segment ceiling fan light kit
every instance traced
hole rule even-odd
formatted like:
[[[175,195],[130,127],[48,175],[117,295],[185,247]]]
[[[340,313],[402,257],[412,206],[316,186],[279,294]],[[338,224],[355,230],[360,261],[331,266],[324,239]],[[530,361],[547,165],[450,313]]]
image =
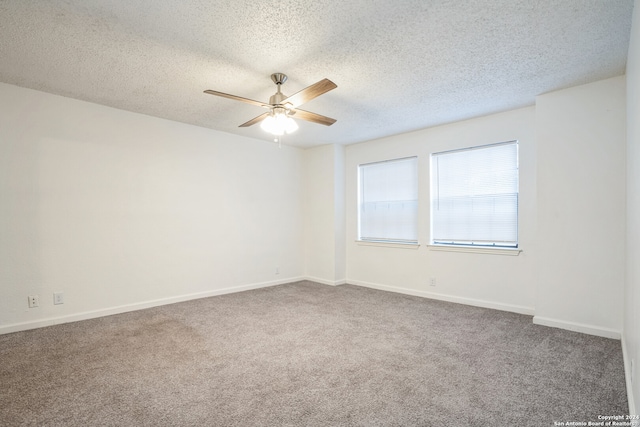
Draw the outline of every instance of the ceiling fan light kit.
[[[272,135],[278,136],[295,132],[299,127],[297,123],[290,117],[285,109],[281,108],[274,108],[273,112],[268,115],[261,123],[261,128]]]
[[[286,82],[287,76],[282,73],[274,73],[270,77],[277,87],[277,92],[271,96],[268,104],[246,98],[206,89],[205,93],[236,100],[269,109],[269,111],[240,125],[240,127],[246,127],[261,122],[261,128],[276,137],[294,132],[298,129],[298,125],[291,116],[296,115],[297,118],[327,126],[332,125],[337,120],[303,110],[296,109],[297,107],[337,87],[334,83],[326,78],[288,97],[281,92],[281,85]]]

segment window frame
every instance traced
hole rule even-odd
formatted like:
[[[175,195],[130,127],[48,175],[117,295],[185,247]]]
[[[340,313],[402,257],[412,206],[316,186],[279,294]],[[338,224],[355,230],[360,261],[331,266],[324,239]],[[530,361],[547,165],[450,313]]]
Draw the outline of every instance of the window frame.
[[[420,221],[419,214],[419,204],[420,194],[419,189],[420,185],[419,174],[419,156],[416,155],[389,159],[364,163],[358,165],[357,174],[357,235],[356,242],[363,245],[395,247],[415,247],[419,246],[419,225]],[[387,238],[362,238],[362,225],[363,187],[363,169],[369,166],[402,161],[407,161],[414,160],[415,164],[415,202],[416,206],[415,223],[415,239]]]
[[[457,252],[468,252],[489,253],[517,255],[521,252],[520,245],[520,160],[519,156],[520,150],[518,139],[500,142],[431,153],[429,160],[430,172],[429,177],[430,183],[429,187],[430,191],[429,204],[430,221],[429,240],[429,249]],[[508,243],[500,244],[496,241],[489,243],[480,242],[476,243],[473,239],[454,239],[450,240],[446,239],[434,239],[434,212],[435,192],[434,187],[436,179],[435,174],[434,159],[442,155],[485,149],[506,145],[514,145],[516,150],[515,160],[516,180],[515,225],[515,241],[512,245]]]

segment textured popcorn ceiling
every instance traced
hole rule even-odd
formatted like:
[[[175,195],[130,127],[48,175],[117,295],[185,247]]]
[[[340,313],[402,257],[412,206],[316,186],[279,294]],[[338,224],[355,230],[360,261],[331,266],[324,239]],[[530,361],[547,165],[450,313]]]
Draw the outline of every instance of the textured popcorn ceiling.
[[[258,125],[246,129],[237,126],[265,111],[259,107],[205,94],[202,90],[213,89],[265,102],[276,91],[269,74],[282,71],[290,77],[282,90],[288,96],[325,77],[335,82],[339,87],[301,107],[338,120],[332,127],[299,121],[300,131],[286,137],[284,143],[304,147],[329,143],[348,144],[534,104],[534,96],[550,91],[624,74],[634,0],[363,0],[269,1],[251,0],[0,0],[0,81],[127,110],[271,141]]]

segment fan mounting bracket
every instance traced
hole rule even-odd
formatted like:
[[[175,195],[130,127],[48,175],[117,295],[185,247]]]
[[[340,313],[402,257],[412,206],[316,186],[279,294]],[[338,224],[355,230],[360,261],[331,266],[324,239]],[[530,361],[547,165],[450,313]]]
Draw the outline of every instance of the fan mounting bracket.
[[[271,76],[272,81],[276,84],[279,85],[281,85],[285,83],[287,79],[287,76],[283,73],[273,73]]]

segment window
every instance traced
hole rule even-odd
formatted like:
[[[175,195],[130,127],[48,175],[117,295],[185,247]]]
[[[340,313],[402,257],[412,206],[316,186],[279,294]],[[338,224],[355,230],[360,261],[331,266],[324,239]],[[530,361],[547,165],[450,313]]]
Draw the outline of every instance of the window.
[[[418,188],[417,157],[399,159],[360,165],[359,170],[359,240],[378,242],[417,243]]]
[[[517,141],[509,142],[431,154],[431,236],[432,244],[518,248],[518,145]]]

